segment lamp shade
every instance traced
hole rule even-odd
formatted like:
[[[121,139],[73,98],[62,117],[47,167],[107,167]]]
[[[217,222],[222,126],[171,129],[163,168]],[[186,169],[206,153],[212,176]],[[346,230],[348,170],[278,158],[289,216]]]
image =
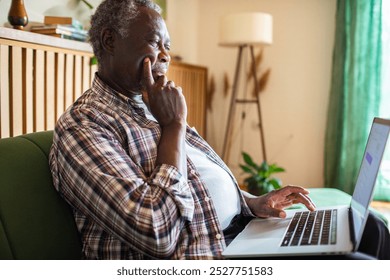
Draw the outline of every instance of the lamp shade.
[[[251,12],[247,13],[240,13],[223,16],[220,23],[219,43],[222,46],[256,45],[268,45],[272,44],[273,37],[272,35],[273,17],[269,14],[258,12]]]

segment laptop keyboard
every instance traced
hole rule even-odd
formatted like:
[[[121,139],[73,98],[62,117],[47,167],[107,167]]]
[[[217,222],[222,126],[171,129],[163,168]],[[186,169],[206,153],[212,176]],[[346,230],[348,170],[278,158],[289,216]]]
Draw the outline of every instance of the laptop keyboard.
[[[336,244],[337,236],[337,209],[333,209],[331,210],[321,210],[296,212],[290,223],[286,232],[283,238],[281,246],[289,246],[312,245],[317,245]]]

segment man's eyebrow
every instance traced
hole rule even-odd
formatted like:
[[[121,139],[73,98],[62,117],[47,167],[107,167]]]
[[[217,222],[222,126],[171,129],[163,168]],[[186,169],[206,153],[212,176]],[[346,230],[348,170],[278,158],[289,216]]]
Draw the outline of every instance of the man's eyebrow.
[[[164,38],[164,37],[163,33],[156,30],[151,30],[151,31],[146,33],[145,36],[149,37],[156,36],[160,38]],[[168,37],[167,41],[171,42],[169,41],[171,41],[169,37]]]

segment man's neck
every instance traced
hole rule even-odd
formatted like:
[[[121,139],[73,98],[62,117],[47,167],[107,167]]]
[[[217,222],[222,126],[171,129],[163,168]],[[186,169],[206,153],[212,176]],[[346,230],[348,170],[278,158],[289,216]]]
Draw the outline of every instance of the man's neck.
[[[139,95],[141,94],[141,90],[137,89],[129,89],[121,87],[115,80],[111,78],[111,75],[106,75],[105,71],[101,69],[99,69],[97,73],[97,74],[102,81],[110,87],[117,92],[130,98],[131,98],[135,95]]]

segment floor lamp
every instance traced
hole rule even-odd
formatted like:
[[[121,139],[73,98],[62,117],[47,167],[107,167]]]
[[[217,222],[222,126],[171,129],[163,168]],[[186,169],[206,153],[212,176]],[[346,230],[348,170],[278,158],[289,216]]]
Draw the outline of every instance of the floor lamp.
[[[249,13],[241,13],[224,16],[221,21],[220,28],[220,45],[227,47],[238,47],[238,54],[233,85],[232,90],[232,94],[228,117],[224,141],[222,157],[226,163],[228,160],[228,150],[230,146],[231,135],[233,126],[233,116],[234,118],[237,103],[256,103],[259,121],[260,135],[263,158],[265,162],[267,159],[261,111],[260,100],[258,94],[258,85],[254,52],[254,46],[263,45],[268,45],[272,44],[272,16],[268,14],[257,12],[251,12]],[[237,88],[240,74],[243,49],[249,47],[252,64],[251,74],[253,74],[256,97],[252,99],[238,99]]]

